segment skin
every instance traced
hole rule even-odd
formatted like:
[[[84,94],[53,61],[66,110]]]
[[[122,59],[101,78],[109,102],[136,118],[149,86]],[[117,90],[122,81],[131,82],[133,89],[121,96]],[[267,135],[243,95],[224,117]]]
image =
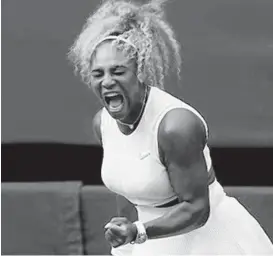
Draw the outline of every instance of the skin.
[[[116,50],[109,41],[107,41],[98,46],[92,57],[91,66],[92,77],[91,82],[92,90],[112,117],[126,123],[133,123],[137,118],[141,110],[145,92],[145,88],[142,83],[138,80],[136,74],[137,68],[136,61],[133,59],[129,60],[122,52]],[[128,200],[121,196],[117,196],[118,210],[118,216],[127,216],[120,219],[114,218],[110,221],[113,228],[105,228],[105,237],[113,247],[122,244],[127,243],[135,239],[137,231],[135,226],[131,223],[137,219],[136,209]],[[104,98],[104,94],[108,92],[118,92],[123,96],[124,102],[124,106],[120,112],[116,113],[112,113],[109,109]],[[100,121],[101,109],[95,116],[93,121],[94,127],[94,132],[99,143],[101,144]],[[118,123],[120,130],[125,134],[129,134],[134,131],[127,128],[128,127]],[[115,234],[117,227],[118,229],[118,235]]]
[[[168,112],[162,120],[159,126],[158,135],[158,144],[161,161],[168,172],[171,184],[179,199],[179,203],[166,214],[161,217],[148,222],[144,223],[148,237],[152,239],[186,233],[203,226],[206,222],[210,213],[208,185],[214,180],[214,173],[208,173],[203,151],[206,141],[206,133],[204,125],[196,115],[185,109],[175,109]],[[138,105],[133,96],[139,100],[143,91],[143,87],[134,79],[134,75],[128,73],[122,79],[111,74],[111,67],[124,60],[126,56],[121,57],[122,53],[117,52],[109,46],[100,46],[96,54],[95,70],[99,68],[104,71],[104,76],[94,82],[94,91],[100,99],[104,88],[116,88],[122,92],[126,100],[125,106],[120,114],[112,117],[128,121],[134,120],[134,110]],[[126,217],[114,217],[105,227],[105,237],[114,248],[130,242],[134,240],[137,233],[136,226]],[[99,141],[101,141],[100,126],[100,120],[101,110],[95,116],[93,122],[94,132]],[[134,64],[130,61],[126,64],[133,68]],[[120,130],[124,133],[124,129],[120,126]]]
[[[105,229],[105,236],[106,240],[110,243],[112,247],[117,247],[123,244],[129,243],[135,239],[137,232],[136,228],[133,222],[137,220],[137,214],[135,206],[129,201],[121,195],[116,195],[117,209],[117,215],[123,217],[116,217],[111,219],[109,227]],[[96,139],[98,143],[102,146],[102,141],[100,129],[101,119],[101,110],[98,111],[93,120],[93,131]],[[115,232],[119,232],[116,234]]]
[[[118,50],[112,45],[110,41],[105,41],[98,46],[92,57],[91,64],[91,74],[92,72],[91,85],[95,94],[112,117],[125,123],[132,124],[137,118],[141,109],[145,93],[145,89],[144,84],[140,83],[136,75],[137,67],[135,59],[129,59],[125,54]],[[118,92],[123,98],[124,105],[121,111],[112,113],[105,99],[104,95],[110,92]],[[119,125],[124,133],[129,133],[126,126]]]
[[[163,119],[159,127],[158,137],[159,149],[161,160],[165,165],[169,175],[170,181],[178,197],[180,203],[166,214],[158,219],[145,223],[146,231],[150,239],[175,235],[189,232],[203,226],[206,222],[209,216],[210,209],[209,204],[209,190],[208,192],[209,177],[206,164],[203,153],[203,150],[206,143],[206,133],[205,128],[200,119],[191,112],[185,109],[174,109],[167,113]]]

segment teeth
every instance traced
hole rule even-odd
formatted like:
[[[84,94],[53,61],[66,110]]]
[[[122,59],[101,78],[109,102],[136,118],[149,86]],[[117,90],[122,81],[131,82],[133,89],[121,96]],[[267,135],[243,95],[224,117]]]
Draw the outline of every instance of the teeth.
[[[104,96],[109,97],[114,97],[119,95],[119,94],[114,92],[112,93],[108,93]]]

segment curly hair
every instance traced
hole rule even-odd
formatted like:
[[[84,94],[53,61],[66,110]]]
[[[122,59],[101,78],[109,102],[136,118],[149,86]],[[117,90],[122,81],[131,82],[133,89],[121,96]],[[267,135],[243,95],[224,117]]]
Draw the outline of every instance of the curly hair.
[[[180,50],[180,46],[175,37],[174,31],[166,20],[162,5],[168,0],[152,0],[148,3],[142,5],[124,0],[106,0],[99,7],[87,20],[82,30],[71,47],[68,56],[69,60],[73,63],[76,73],[79,73],[84,83],[90,86],[91,82],[91,59],[92,55],[99,43],[107,36],[116,36],[125,40],[113,40],[113,43],[121,50],[127,53],[129,58],[136,58],[137,66],[137,77],[149,85],[158,87],[164,90],[164,79],[168,74],[171,67],[175,69],[179,80],[180,78],[180,69],[181,63]],[[131,43],[126,45],[126,41]]]

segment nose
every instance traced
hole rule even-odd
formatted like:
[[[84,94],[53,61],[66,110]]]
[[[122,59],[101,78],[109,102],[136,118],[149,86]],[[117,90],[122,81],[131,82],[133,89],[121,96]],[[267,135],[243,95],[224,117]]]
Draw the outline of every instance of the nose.
[[[107,88],[112,86],[116,83],[115,82],[111,76],[112,75],[106,74],[105,73],[104,79],[103,77],[102,83],[101,83],[103,87]]]

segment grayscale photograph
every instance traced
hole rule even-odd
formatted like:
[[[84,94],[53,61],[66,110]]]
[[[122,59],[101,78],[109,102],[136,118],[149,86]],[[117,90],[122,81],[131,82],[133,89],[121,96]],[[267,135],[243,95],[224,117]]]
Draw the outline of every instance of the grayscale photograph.
[[[1,0],[2,27],[1,42],[1,94],[1,143],[2,176],[1,183],[1,255],[102,255],[125,256],[226,255],[273,255],[273,0]]]

